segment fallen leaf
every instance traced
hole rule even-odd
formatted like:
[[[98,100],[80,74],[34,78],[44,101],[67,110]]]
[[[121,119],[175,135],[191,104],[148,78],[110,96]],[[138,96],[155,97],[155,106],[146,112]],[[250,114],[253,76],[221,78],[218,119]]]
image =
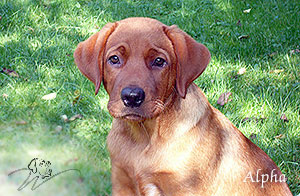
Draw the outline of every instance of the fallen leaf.
[[[77,114],[73,116],[69,119],[69,121],[73,121],[77,119],[81,119],[82,117],[82,115],[78,114]]]
[[[277,139],[281,139],[286,137],[285,136],[284,134],[280,134],[274,137]]]
[[[55,93],[52,93],[45,95],[41,98],[44,100],[51,100],[55,99],[57,94]]]
[[[78,89],[74,91],[74,94],[75,96],[73,100],[73,104],[74,106],[77,102],[78,104],[78,101],[80,97],[80,95],[81,95],[79,90]]]
[[[3,93],[2,97],[4,98],[8,98],[8,95],[4,93]]]
[[[240,70],[236,73],[239,75],[241,75],[245,73],[246,72],[246,68],[243,68],[239,69]]]
[[[0,20],[2,20],[2,16],[0,16]]]
[[[293,54],[300,53],[300,50],[298,49],[294,49],[290,51],[290,54]]]
[[[26,125],[28,123],[26,121],[22,120],[14,122],[17,124],[15,125]]]
[[[279,73],[284,72],[284,69],[278,69],[274,70],[271,70],[270,73],[274,73],[278,74]]]
[[[284,113],[283,113],[280,118],[281,119],[285,122],[288,122],[289,121]]]
[[[73,106],[74,105],[77,103],[80,97],[80,95],[76,95],[78,96],[74,97],[72,104],[73,102]]]
[[[250,135],[250,139],[253,140],[257,138],[257,135],[253,133]]]
[[[236,24],[237,26],[241,26],[241,23],[240,18]]]
[[[243,40],[243,39],[247,39],[251,36],[247,35],[242,35],[238,37],[238,39]]]
[[[231,98],[229,101],[229,97],[233,94],[230,92],[225,92],[227,93],[222,93],[217,101],[217,104],[221,105],[222,106],[223,106],[227,103],[231,101]]]
[[[19,76],[16,72],[16,71],[10,69],[4,68],[3,67],[2,72],[3,72],[11,76],[15,77],[19,77]]]
[[[251,9],[252,8],[244,10],[243,9],[243,13],[250,13]]]
[[[27,27],[28,29],[29,30],[33,32],[34,32],[34,29],[31,27]]]
[[[62,115],[61,118],[64,122],[68,122],[69,120],[67,116],[68,115]]]

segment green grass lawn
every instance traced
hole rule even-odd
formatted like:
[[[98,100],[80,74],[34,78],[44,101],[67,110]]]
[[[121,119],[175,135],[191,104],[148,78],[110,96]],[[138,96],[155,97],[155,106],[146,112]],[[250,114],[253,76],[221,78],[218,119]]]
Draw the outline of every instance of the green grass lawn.
[[[107,23],[134,16],[143,16],[155,18],[169,25],[176,24],[194,38],[208,47],[212,55],[212,60],[207,69],[195,82],[203,89],[211,104],[223,113],[248,137],[268,154],[276,163],[288,178],[288,184],[294,195],[300,194],[300,18],[300,4],[298,0],[231,0],[205,0],[201,1],[183,0],[150,1],[142,0],[13,0],[0,0],[0,7],[0,185],[0,195],[110,195],[110,163],[105,141],[110,128],[112,119],[108,113],[106,106],[108,97],[102,86],[99,95],[94,96],[94,85],[79,73],[74,63],[73,52],[78,43],[86,39]],[[34,191],[30,191],[31,185],[20,191],[16,191],[26,177],[26,171],[8,176],[11,171],[26,167],[33,157],[40,157],[50,161],[54,173],[73,168],[79,169],[80,173],[68,172],[55,177]],[[217,105],[218,97],[225,92],[232,92],[231,101],[224,106]],[[79,113],[83,117],[65,122],[60,116],[65,115],[69,118]],[[42,96],[56,92],[56,98],[49,100],[42,100]],[[237,72],[243,67],[247,71],[239,76]],[[288,122],[281,119],[282,114],[286,115]],[[7,69],[15,71],[10,73]]]

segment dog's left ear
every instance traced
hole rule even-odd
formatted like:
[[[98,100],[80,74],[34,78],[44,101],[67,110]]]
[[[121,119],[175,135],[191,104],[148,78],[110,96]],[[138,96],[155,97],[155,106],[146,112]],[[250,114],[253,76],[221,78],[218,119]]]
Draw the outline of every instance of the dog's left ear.
[[[185,98],[187,89],[192,82],[198,77],[200,76],[207,66],[210,60],[210,53],[208,49],[204,45],[197,42],[191,37],[186,33],[179,29],[175,24],[169,27],[164,25],[164,30],[166,34],[171,41],[173,45],[177,60],[176,83],[176,88],[179,94],[183,98]]]

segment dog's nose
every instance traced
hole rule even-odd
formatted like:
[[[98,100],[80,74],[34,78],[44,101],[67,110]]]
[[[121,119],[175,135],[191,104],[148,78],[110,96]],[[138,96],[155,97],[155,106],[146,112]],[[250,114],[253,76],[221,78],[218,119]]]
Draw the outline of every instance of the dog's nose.
[[[138,107],[142,104],[145,98],[145,93],[143,89],[137,87],[133,88],[129,87],[125,87],[127,88],[122,89],[121,94],[121,98],[123,102],[126,107],[132,107],[130,108]]]

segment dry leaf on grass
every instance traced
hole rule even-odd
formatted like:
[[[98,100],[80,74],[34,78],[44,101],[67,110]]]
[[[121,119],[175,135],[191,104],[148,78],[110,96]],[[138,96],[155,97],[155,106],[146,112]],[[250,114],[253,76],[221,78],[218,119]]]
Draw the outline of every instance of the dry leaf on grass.
[[[274,137],[277,139],[285,138],[285,135],[284,134],[280,134]]]
[[[289,121],[285,114],[283,113],[280,118],[282,120],[285,122],[288,122]]]
[[[300,50],[298,49],[294,49],[290,51],[290,54],[293,54],[300,53]]]
[[[242,68],[238,70],[240,71],[237,72],[237,75],[242,75],[246,72],[246,68]]]
[[[69,119],[69,121],[73,121],[77,119],[81,119],[82,117],[82,115],[78,114],[77,114],[73,116]]]
[[[34,29],[32,27],[28,27],[26,28],[32,32],[34,32]]]
[[[233,99],[229,99],[229,97],[233,94],[230,92],[224,92],[226,93],[222,93],[217,101],[217,105],[218,104],[222,106],[223,106],[227,103],[231,101]]]
[[[17,124],[15,125],[26,125],[28,123],[26,121],[22,120],[14,122]]]
[[[68,122],[69,120],[67,116],[67,114],[66,116],[65,114],[61,116],[61,118],[64,122]]]
[[[77,104],[80,98],[81,94],[79,90],[75,90],[74,93],[75,97],[73,99],[73,103],[72,101],[73,105]]]
[[[243,39],[247,39],[251,36],[247,35],[242,35],[238,37],[238,39],[243,40]]]
[[[71,122],[77,119],[81,119],[82,117],[82,115],[78,114],[75,115],[70,118],[66,117],[68,116],[64,114],[64,115],[61,116],[61,119],[65,122]]]
[[[55,93],[52,93],[45,95],[41,98],[44,100],[51,100],[55,99],[57,94]]]
[[[78,96],[74,97],[72,104],[74,105],[77,104],[80,97],[80,95],[76,95]]]
[[[250,13],[251,12],[251,8],[249,9],[243,10],[243,13]]]
[[[7,74],[7,75],[15,77],[19,77],[19,76],[16,72],[16,71],[10,69],[4,68],[3,67],[2,72]]]
[[[279,73],[284,72],[284,69],[278,69],[274,70],[271,70],[270,73],[274,73],[278,74]]]
[[[233,71],[232,74],[234,74],[230,76],[231,78],[236,79],[241,75],[242,75],[246,72],[246,68],[240,68],[238,71],[238,72]]]

